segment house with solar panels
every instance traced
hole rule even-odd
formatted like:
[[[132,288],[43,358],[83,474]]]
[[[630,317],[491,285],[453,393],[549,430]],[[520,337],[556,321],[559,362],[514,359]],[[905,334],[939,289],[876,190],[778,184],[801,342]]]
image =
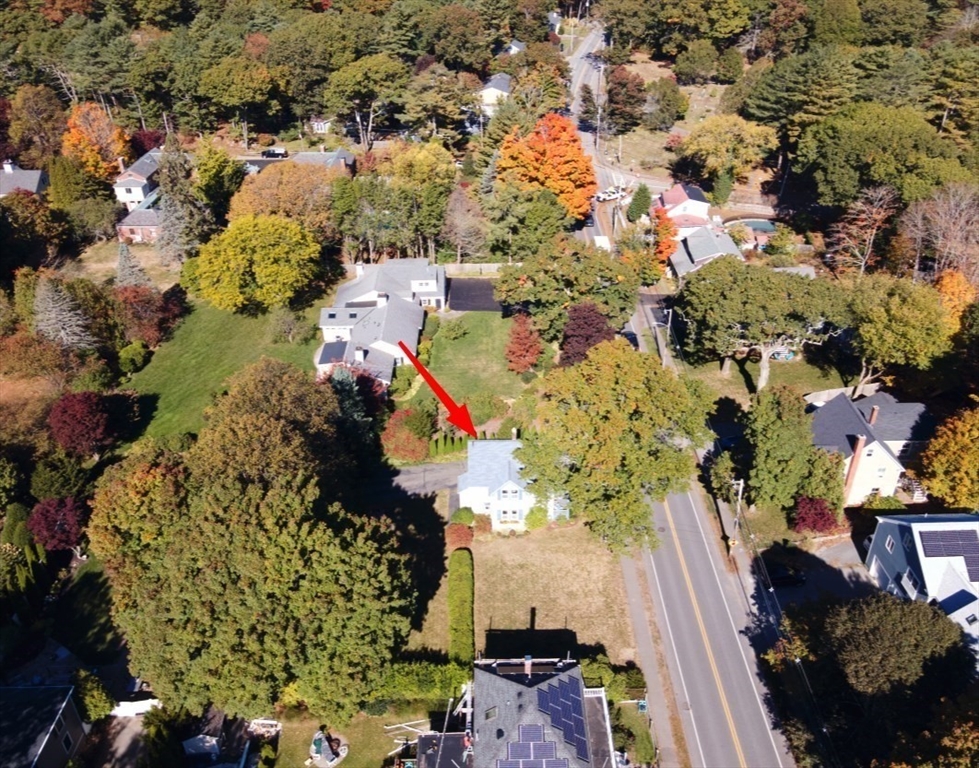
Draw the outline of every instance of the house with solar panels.
[[[872,577],[880,589],[905,599],[926,601],[940,607],[952,620],[961,625],[974,651],[979,649],[979,514],[879,516],[876,529],[868,549],[866,564]]]

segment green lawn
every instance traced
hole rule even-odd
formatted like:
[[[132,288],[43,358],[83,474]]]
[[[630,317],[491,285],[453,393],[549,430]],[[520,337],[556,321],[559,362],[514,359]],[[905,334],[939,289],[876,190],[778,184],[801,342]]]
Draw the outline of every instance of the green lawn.
[[[493,312],[468,312],[460,318],[469,331],[463,338],[452,341],[447,340],[442,333],[436,335],[432,352],[430,369],[450,395],[457,401],[464,397],[482,394],[494,395],[504,398],[516,398],[526,387],[517,375],[508,370],[505,352],[512,319],[505,319]]]
[[[88,665],[102,664],[113,659],[121,647],[121,638],[111,619],[109,585],[101,564],[92,556],[76,570],[72,583],[58,601],[52,633],[55,638]]]
[[[193,311],[177,329],[172,339],[159,348],[146,368],[133,376],[129,385],[140,393],[159,396],[155,412],[146,433],[153,436],[198,431],[202,425],[204,410],[229,376],[264,356],[279,358],[311,372],[313,353],[321,341],[318,336],[306,344],[271,344],[267,338],[268,316],[248,317],[217,309],[203,302],[196,302]],[[321,302],[315,302],[306,313],[311,324],[315,322]]]
[[[685,369],[686,373],[708,384],[719,397],[729,397],[745,405],[749,403],[750,397],[755,391],[755,383],[758,379],[759,367],[757,363],[743,360],[732,363],[730,376],[726,378],[721,375],[719,363],[709,363],[698,366],[687,365]],[[792,385],[804,393],[841,387],[845,385],[838,372],[832,368],[821,369],[797,356],[794,360],[784,362],[772,361],[769,386],[780,384]]]

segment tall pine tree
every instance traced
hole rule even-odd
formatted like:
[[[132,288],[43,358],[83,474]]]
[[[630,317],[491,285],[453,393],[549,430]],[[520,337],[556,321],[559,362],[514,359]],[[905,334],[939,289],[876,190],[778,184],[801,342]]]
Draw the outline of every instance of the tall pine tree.
[[[117,271],[115,283],[116,287],[148,287],[152,286],[152,281],[147,273],[132,255],[129,246],[125,243],[120,243],[118,252]]]
[[[37,284],[34,300],[34,327],[38,334],[69,349],[85,350],[96,348],[97,341],[90,331],[90,322],[78,304],[56,281],[43,276]]]
[[[636,222],[644,215],[648,216],[652,201],[650,190],[645,184],[640,184],[633,195],[631,202],[627,210],[627,217],[630,222]]]
[[[159,209],[160,215],[159,235],[155,246],[165,263],[181,263],[188,258],[195,256],[200,245],[205,242],[213,227],[213,218],[199,198],[195,195],[191,181],[192,166],[190,160],[182,150],[175,135],[171,134],[166,141],[159,165],[160,197]]]

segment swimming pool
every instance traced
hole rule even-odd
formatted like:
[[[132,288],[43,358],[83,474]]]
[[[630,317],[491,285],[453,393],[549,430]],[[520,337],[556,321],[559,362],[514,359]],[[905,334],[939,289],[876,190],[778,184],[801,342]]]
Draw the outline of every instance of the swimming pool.
[[[749,227],[756,232],[761,232],[770,233],[775,231],[775,223],[769,220],[761,219],[735,219],[725,222],[725,226],[729,227],[735,224],[743,224]]]

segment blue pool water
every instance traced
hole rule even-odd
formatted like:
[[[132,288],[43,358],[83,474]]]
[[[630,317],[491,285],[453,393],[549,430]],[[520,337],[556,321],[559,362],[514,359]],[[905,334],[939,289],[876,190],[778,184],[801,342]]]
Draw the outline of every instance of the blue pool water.
[[[761,219],[740,219],[726,222],[726,226],[730,226],[734,224],[743,224],[749,227],[756,232],[764,232],[769,233],[774,232],[775,226],[772,221]]]

